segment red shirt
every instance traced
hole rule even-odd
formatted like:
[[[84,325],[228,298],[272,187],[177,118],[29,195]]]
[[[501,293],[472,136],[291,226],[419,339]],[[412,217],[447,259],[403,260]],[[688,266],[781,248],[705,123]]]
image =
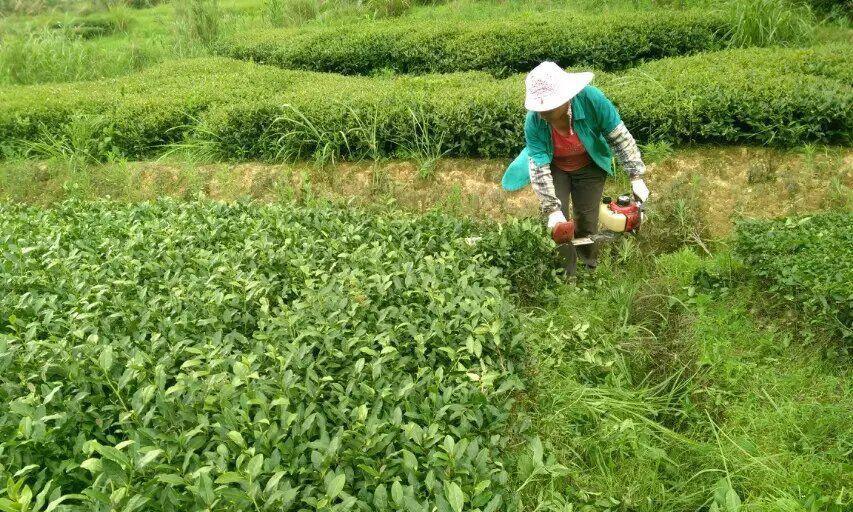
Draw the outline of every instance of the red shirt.
[[[588,165],[592,162],[591,158],[580,141],[576,131],[572,131],[570,135],[565,136],[560,134],[552,127],[551,130],[551,135],[554,146],[554,154],[552,162],[552,166],[558,169],[566,172],[570,172],[578,170]]]

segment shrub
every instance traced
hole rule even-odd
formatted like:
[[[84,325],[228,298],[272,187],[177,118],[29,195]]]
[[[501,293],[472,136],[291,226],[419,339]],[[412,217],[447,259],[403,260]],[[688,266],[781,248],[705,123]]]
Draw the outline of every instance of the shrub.
[[[146,156],[188,136],[216,146],[223,158],[281,160],[284,155],[299,159],[321,154],[352,158],[394,155],[409,148],[415,139],[445,140],[452,156],[511,157],[523,146],[523,77],[499,80],[480,72],[417,76],[354,77],[280,69],[220,58],[168,62],[134,76],[92,83],[0,88],[0,140],[34,140],[47,132],[59,132],[73,115],[107,114],[111,149],[130,157]],[[652,62],[618,75],[599,74],[596,84],[615,101],[629,129],[643,142],[658,140],[769,143],[782,146],[814,141],[843,143],[851,138],[853,91],[849,83],[850,46],[841,45],[807,49],[735,50]],[[418,111],[419,121],[412,123],[412,110]]]
[[[527,71],[543,60],[555,60],[565,66],[582,66],[608,70],[623,68],[645,60],[722,48],[725,44],[724,33],[731,29],[723,19],[709,14],[652,12],[612,13],[605,15],[582,15],[564,11],[556,11],[533,18],[528,15],[470,22],[450,22],[439,27],[416,20],[379,21],[367,24],[313,28],[256,30],[235,34],[216,46],[219,54],[287,68],[353,74],[370,74],[376,70],[391,69],[400,73],[441,73],[472,70],[480,70],[501,76]]]
[[[766,283],[768,291],[790,308],[800,312],[807,323],[821,330],[836,334],[848,342],[853,341],[853,292],[849,286],[853,281],[853,232],[850,228],[853,222],[853,212],[833,212],[768,221],[744,221],[737,226],[735,248],[736,253],[747,265],[752,274]]]
[[[508,419],[519,380],[514,361],[518,359],[520,323],[505,295],[508,281],[462,238],[479,231],[473,224],[443,215],[375,214],[344,207],[161,201],[131,205],[108,202],[65,201],[50,210],[0,203],[0,477],[28,490],[0,497],[5,509],[18,509],[25,493],[68,499],[82,509],[225,510],[311,508],[366,510],[460,510],[463,495],[470,506],[495,510],[506,504]]]
[[[783,146],[811,140],[850,141],[853,134],[853,111],[853,73],[849,64],[853,51],[848,44],[815,48],[783,50],[777,49],[744,49],[652,62],[626,72],[609,82],[605,90],[618,107],[625,124],[642,140],[738,142],[748,142]]]

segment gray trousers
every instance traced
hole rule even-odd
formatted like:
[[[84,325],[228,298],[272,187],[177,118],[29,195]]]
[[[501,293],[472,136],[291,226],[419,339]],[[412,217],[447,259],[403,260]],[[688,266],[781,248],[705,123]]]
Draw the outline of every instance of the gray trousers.
[[[605,182],[608,175],[605,171],[593,163],[577,171],[567,172],[552,167],[551,175],[553,179],[555,192],[562,205],[562,211],[566,218],[573,217],[575,222],[575,237],[578,238],[597,233],[598,226],[599,206],[602,198]],[[590,244],[576,247],[569,243],[558,245],[557,250],[562,257],[567,275],[573,275],[576,269],[578,256],[589,270],[597,266],[597,244]],[[572,215],[569,214],[569,205],[571,201]]]

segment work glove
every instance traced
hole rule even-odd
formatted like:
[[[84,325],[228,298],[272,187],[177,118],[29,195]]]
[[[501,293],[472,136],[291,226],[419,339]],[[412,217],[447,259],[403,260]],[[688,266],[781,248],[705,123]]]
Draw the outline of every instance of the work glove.
[[[642,178],[636,177],[631,180],[631,185],[633,194],[635,197],[635,199],[642,203],[646,202],[648,198],[649,194],[649,190]]]
[[[552,238],[556,243],[560,244],[569,243],[574,237],[574,220],[567,220],[561,211],[557,210],[549,215],[547,225]]]

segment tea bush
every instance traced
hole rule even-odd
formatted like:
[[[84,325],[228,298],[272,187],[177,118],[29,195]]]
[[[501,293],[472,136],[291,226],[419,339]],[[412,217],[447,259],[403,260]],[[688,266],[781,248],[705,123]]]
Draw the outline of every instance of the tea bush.
[[[92,39],[113,34],[120,32],[126,31],[130,22],[123,11],[115,10],[110,12],[91,14],[85,17],[74,18],[55,22],[50,25],[51,29],[63,31],[72,36],[77,36],[83,39]]]
[[[0,509],[12,510],[28,496],[47,502],[65,499],[87,510],[244,510],[251,509],[404,510],[498,510],[507,504],[505,454],[512,396],[521,386],[517,373],[519,323],[507,298],[508,282],[493,263],[514,236],[543,238],[538,226],[521,223],[496,232],[444,215],[379,214],[341,207],[169,201],[135,204],[68,200],[50,209],[0,203],[0,479],[10,484],[0,492]],[[470,247],[463,238],[483,234],[482,242]]]
[[[770,221],[749,221],[738,224],[735,249],[738,255],[748,266],[751,273],[765,282],[769,292],[792,308],[801,312],[806,322],[840,336],[848,342],[853,341],[853,293],[850,286],[853,281],[853,232],[850,228],[853,223],[853,212],[832,212]]]
[[[620,69],[643,61],[723,48],[730,27],[721,17],[704,13],[645,12],[609,13],[605,15],[585,15],[570,11],[553,11],[546,14],[520,15],[488,20],[447,23],[439,27],[416,20],[399,19],[352,25],[311,28],[255,30],[234,34],[216,48],[220,54],[286,68],[352,74],[365,74],[388,69],[401,73],[441,73],[474,70],[481,70],[500,76],[527,71],[543,60],[554,60],[565,66],[579,66],[607,70]]]
[[[395,154],[418,137],[447,141],[452,156],[510,157],[523,146],[523,78],[519,75],[500,81],[483,72],[415,76],[367,77],[285,70],[222,58],[172,61],[133,76],[90,83],[0,88],[0,141],[57,139],[74,117],[96,115],[106,119],[99,136],[109,154],[140,157],[161,151],[163,146],[186,138],[215,148],[224,159],[256,158],[276,160],[334,154],[349,158]],[[853,129],[853,92],[849,60],[853,57],[849,44],[803,49],[756,49],[734,50],[654,61],[620,74],[598,73],[595,83],[614,101],[628,127],[640,141],[761,143],[787,147],[809,141],[849,143]]]
[[[605,90],[616,104],[625,123],[642,140],[749,142],[785,146],[808,140],[833,140],[844,143],[853,140],[853,69],[848,64],[853,55],[850,45],[834,45],[824,47],[786,50],[768,49],[744,49],[651,62],[619,75]]]

